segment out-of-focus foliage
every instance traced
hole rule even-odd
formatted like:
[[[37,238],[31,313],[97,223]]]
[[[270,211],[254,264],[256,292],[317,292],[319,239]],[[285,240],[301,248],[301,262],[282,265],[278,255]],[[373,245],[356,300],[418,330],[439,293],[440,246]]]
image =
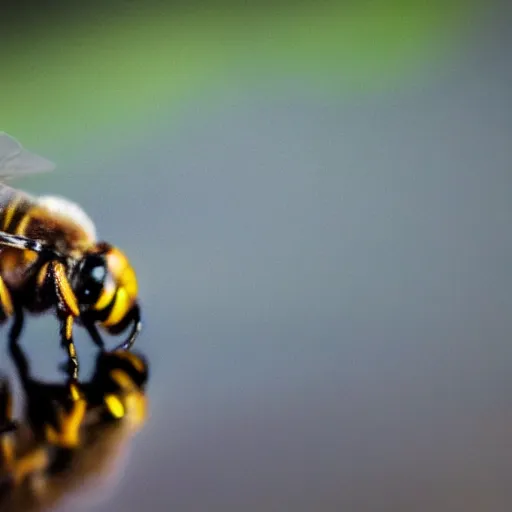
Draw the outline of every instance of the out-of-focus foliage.
[[[279,79],[321,87],[323,93],[335,94],[379,88],[390,84],[414,66],[450,47],[449,41],[470,18],[474,7],[459,0],[423,2],[404,2],[397,0],[371,0],[356,2],[325,0],[314,2],[241,3],[197,2],[185,6],[161,2],[133,2],[93,3],[88,10],[76,2],[39,11],[40,16],[25,14],[27,21],[24,27],[21,11],[9,18],[12,28],[7,33],[1,57],[0,109],[2,128],[15,134],[29,145],[35,140],[40,145],[56,137],[63,138],[99,129],[126,130],[145,113],[158,112],[163,106],[174,105],[196,94],[226,93],[239,86]]]

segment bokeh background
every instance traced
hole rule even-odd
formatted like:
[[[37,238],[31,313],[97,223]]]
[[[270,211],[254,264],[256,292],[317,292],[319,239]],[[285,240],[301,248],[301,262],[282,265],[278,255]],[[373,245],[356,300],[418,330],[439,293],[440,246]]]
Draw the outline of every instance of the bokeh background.
[[[93,484],[62,502],[58,511],[341,511],[505,511],[512,507],[512,376],[512,231],[511,9],[506,2],[402,2],[397,0],[264,2],[125,2],[22,1],[5,4],[0,19],[0,127],[59,165],[54,173],[29,177],[16,184],[33,194],[62,194],[80,203],[96,222],[101,237],[125,249],[137,270],[146,325],[137,345],[151,362],[151,417],[133,442],[126,464],[112,481]],[[65,358],[58,345],[56,320],[49,316],[29,321],[22,341],[39,376],[58,378],[57,363]],[[96,351],[83,332],[76,331],[77,345],[86,377]],[[6,354],[1,369],[13,371]]]

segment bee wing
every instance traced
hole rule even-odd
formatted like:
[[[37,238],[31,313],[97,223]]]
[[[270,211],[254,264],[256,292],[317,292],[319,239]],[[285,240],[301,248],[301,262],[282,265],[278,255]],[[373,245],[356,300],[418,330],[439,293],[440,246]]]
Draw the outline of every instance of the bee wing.
[[[55,164],[45,158],[30,152],[23,148],[19,141],[4,132],[0,132],[0,181],[4,181],[11,178],[35,173],[51,171],[55,168]]]

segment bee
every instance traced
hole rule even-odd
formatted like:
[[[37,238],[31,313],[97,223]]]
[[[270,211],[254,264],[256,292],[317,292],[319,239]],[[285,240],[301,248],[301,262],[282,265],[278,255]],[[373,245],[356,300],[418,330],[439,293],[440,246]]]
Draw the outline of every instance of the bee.
[[[76,322],[86,328],[94,343],[103,350],[105,345],[97,326],[110,334],[117,335],[132,326],[128,338],[116,348],[130,349],[141,329],[141,316],[138,301],[138,286],[135,271],[123,252],[109,243],[97,240],[94,223],[81,207],[65,198],[54,196],[34,197],[5,184],[11,178],[34,173],[50,171],[56,167],[53,162],[28,151],[15,139],[4,132],[0,132],[0,324],[14,316],[11,332],[19,339],[23,325],[24,311],[37,314],[54,308],[60,323],[60,340],[68,355],[67,370],[73,378],[78,379],[79,364],[73,339],[73,327]]]
[[[5,510],[41,510],[53,505],[66,494],[81,486],[88,477],[101,474],[111,475],[117,469],[111,465],[124,450],[126,443],[143,425],[146,419],[147,401],[145,390],[148,379],[148,363],[142,355],[122,350],[100,353],[97,358],[94,373],[90,380],[81,384],[70,379],[65,383],[51,383],[43,382],[32,377],[27,361],[20,347],[11,345],[11,352],[24,394],[25,410],[19,422],[14,421],[12,415],[12,398],[8,381],[4,380],[0,387],[0,427],[3,431],[0,435],[0,509]]]

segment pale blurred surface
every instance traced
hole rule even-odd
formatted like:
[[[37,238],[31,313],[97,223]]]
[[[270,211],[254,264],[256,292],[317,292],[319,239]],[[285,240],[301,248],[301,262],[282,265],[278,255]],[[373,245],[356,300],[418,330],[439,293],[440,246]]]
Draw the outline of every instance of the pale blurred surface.
[[[52,142],[59,175],[24,180],[29,191],[65,194],[85,206],[97,223],[100,235],[127,250],[138,272],[146,324],[138,344],[151,361],[151,415],[145,429],[137,435],[122,477],[101,501],[89,490],[95,511],[341,511],[506,511],[512,506],[511,396],[512,338],[512,242],[511,63],[510,8],[498,7],[450,57],[400,87],[349,97],[320,96],[285,80],[274,86],[238,87],[218,101],[200,97],[169,113],[132,125],[133,137],[111,146],[101,137],[71,156]],[[31,321],[23,339],[42,375],[54,375],[56,362],[62,359],[53,318]],[[92,360],[94,349],[82,332],[76,340],[85,365]],[[82,496],[79,506],[71,495],[59,510],[92,510]]]

